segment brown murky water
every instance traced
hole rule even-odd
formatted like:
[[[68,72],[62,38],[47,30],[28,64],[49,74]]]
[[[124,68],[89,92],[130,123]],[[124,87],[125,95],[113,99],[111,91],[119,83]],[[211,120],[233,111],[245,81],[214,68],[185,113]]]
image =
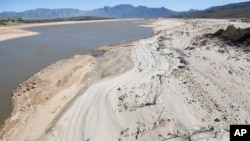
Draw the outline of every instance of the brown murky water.
[[[12,90],[16,88],[18,85],[43,68],[56,61],[65,58],[78,54],[83,54],[90,53],[90,50],[97,47],[142,38],[152,34],[152,29],[138,26],[139,25],[148,22],[143,20],[136,21],[124,21],[93,23],[48,26],[29,28],[28,30],[42,33],[39,35],[0,42],[0,126],[10,113],[11,109],[10,104]]]

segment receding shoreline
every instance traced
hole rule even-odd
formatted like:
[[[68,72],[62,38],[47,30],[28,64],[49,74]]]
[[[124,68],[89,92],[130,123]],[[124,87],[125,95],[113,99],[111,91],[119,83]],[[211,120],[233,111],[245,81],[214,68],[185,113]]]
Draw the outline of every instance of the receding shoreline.
[[[96,48],[96,47],[118,42],[118,40],[122,39],[130,40],[134,38],[140,38],[142,34],[144,36],[150,35],[152,29],[144,29],[140,27],[137,28],[138,22],[145,23],[143,20],[133,19],[120,19],[114,20],[96,21],[97,23],[93,21],[87,21],[92,23],[90,24],[85,22],[87,24],[82,24],[83,22],[63,22],[58,25],[60,23],[55,23],[54,22],[55,26],[44,26],[48,24],[46,24],[42,27],[38,24],[32,25],[28,24],[24,25],[8,26],[9,29],[13,28],[25,26],[32,26],[25,28],[20,28],[20,30],[24,30],[24,32],[36,32],[40,35],[32,36],[25,38],[20,38],[12,40],[8,40],[2,41],[0,45],[2,54],[0,64],[6,67],[1,69],[1,87],[3,87],[2,91],[1,100],[5,99],[4,102],[1,102],[1,112],[6,106],[6,104],[10,105],[10,96],[13,90],[22,82],[28,79],[28,78],[48,65],[58,60],[72,56],[76,54],[85,54],[91,53],[90,49]],[[122,29],[118,33],[125,30],[123,29],[129,28],[136,29],[132,32],[140,31],[144,30],[139,34],[135,34],[131,33],[124,34],[120,37],[116,37],[113,39],[112,33],[100,32],[103,30],[97,30],[92,33],[90,33],[90,37],[86,37],[87,35],[83,31],[91,32],[91,28],[96,27],[106,27],[107,31],[111,27],[109,23],[117,23],[110,29]],[[59,29],[59,30],[64,28],[68,29],[69,33],[61,34],[59,35],[66,36],[71,36],[67,40],[59,41],[64,37],[58,37],[55,31]],[[3,117],[6,117],[7,112],[3,112],[1,116],[1,121],[3,121]],[[26,33],[17,33],[13,32],[12,34],[19,36]],[[91,43],[97,38],[98,42]],[[6,111],[10,111],[10,107],[8,107]],[[98,36],[98,32],[103,33]],[[101,35],[107,35],[106,37],[102,37]],[[45,42],[45,46],[43,48],[43,42]],[[128,35],[133,34],[132,37]],[[19,59],[15,60],[18,56]],[[49,23],[50,25],[53,23]],[[129,23],[127,27],[127,23]]]
[[[178,19],[163,19],[155,21],[152,25],[156,34],[150,37],[136,41],[106,47],[99,49],[106,52],[101,56],[96,58],[89,56],[78,55],[58,62],[51,65],[35,75],[21,85],[13,94],[14,109],[0,132],[0,139],[6,140],[92,140],[154,140],[165,139],[173,137],[181,140],[187,138],[205,138],[225,141],[229,140],[229,124],[235,124],[250,123],[249,112],[250,106],[248,102],[250,89],[247,85],[250,80],[249,72],[250,64],[248,60],[249,54],[243,52],[216,39],[209,39],[202,36],[203,34],[212,33],[220,28],[224,28],[231,22],[227,20],[199,19],[188,20]],[[245,23],[233,22],[240,27],[250,26]]]

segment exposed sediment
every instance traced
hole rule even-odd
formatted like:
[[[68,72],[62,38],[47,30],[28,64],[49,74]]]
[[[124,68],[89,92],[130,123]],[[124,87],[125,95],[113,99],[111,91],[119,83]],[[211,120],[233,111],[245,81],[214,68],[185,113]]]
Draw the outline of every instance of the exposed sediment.
[[[231,24],[229,20],[206,20],[200,19],[192,20],[168,19],[155,21],[152,25],[155,31],[154,36],[125,44],[121,44],[104,48],[105,52],[101,57],[82,56],[78,55],[70,59],[60,61],[43,70],[18,87],[13,94],[13,109],[11,117],[6,121],[0,133],[0,140],[40,140],[44,141],[67,140],[86,140],[90,141],[109,140],[113,141],[134,140],[215,140],[229,140],[229,124],[249,124],[250,120],[250,88],[248,84],[250,80],[250,66],[249,53],[226,44],[216,39],[206,38],[203,34],[212,33]],[[234,22],[235,26],[244,27],[249,26],[249,23]]]

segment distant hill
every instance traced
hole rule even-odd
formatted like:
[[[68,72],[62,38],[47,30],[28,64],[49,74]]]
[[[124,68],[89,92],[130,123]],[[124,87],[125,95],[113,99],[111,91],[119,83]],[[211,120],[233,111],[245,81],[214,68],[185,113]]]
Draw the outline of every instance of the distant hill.
[[[69,17],[86,16],[90,16],[114,18],[151,18],[168,17],[173,15],[177,13],[175,12],[170,10],[162,7],[163,8],[150,8],[143,6],[134,7],[134,6],[126,4],[122,4],[124,5],[120,5],[112,7],[107,7],[96,9],[89,11],[84,11],[77,9],[66,8],[62,9],[47,9],[41,8],[33,10],[29,10],[22,12],[6,12],[0,13],[0,17],[9,18],[7,17],[16,18],[29,18],[44,19],[65,18]]]
[[[250,1],[248,2],[235,3],[221,6],[212,7],[205,10],[199,11],[191,11],[182,13],[177,16],[173,16],[175,17],[186,18],[250,18]]]
[[[109,7],[107,6],[103,8],[93,10],[85,13],[86,15],[91,16],[105,17],[124,18],[155,18],[168,17],[178,13],[177,12],[164,8],[165,7],[159,8],[150,8],[143,6],[134,7],[134,6],[126,4],[122,4],[124,5],[113,6],[115,7]]]

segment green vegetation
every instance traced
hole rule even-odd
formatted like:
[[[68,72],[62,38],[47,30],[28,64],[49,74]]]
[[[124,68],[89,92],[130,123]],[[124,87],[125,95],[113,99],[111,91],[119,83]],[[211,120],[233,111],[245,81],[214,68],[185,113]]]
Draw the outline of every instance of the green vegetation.
[[[81,21],[94,20],[98,20],[109,19],[107,18],[99,17],[85,16],[81,16],[79,17],[75,17],[65,18],[49,19],[31,19],[15,18],[0,18],[0,25],[11,25],[27,23],[43,23],[54,22],[71,21]]]
[[[240,28],[236,28],[234,25],[230,25],[224,30],[225,29],[220,29],[216,32],[213,35],[213,36],[222,38],[223,39],[226,41],[235,45],[248,45],[249,47],[250,43],[250,28],[246,28],[244,29]]]
[[[23,19],[19,18],[14,18],[16,19],[12,18],[0,18],[0,25],[7,25],[21,23],[19,22]]]

